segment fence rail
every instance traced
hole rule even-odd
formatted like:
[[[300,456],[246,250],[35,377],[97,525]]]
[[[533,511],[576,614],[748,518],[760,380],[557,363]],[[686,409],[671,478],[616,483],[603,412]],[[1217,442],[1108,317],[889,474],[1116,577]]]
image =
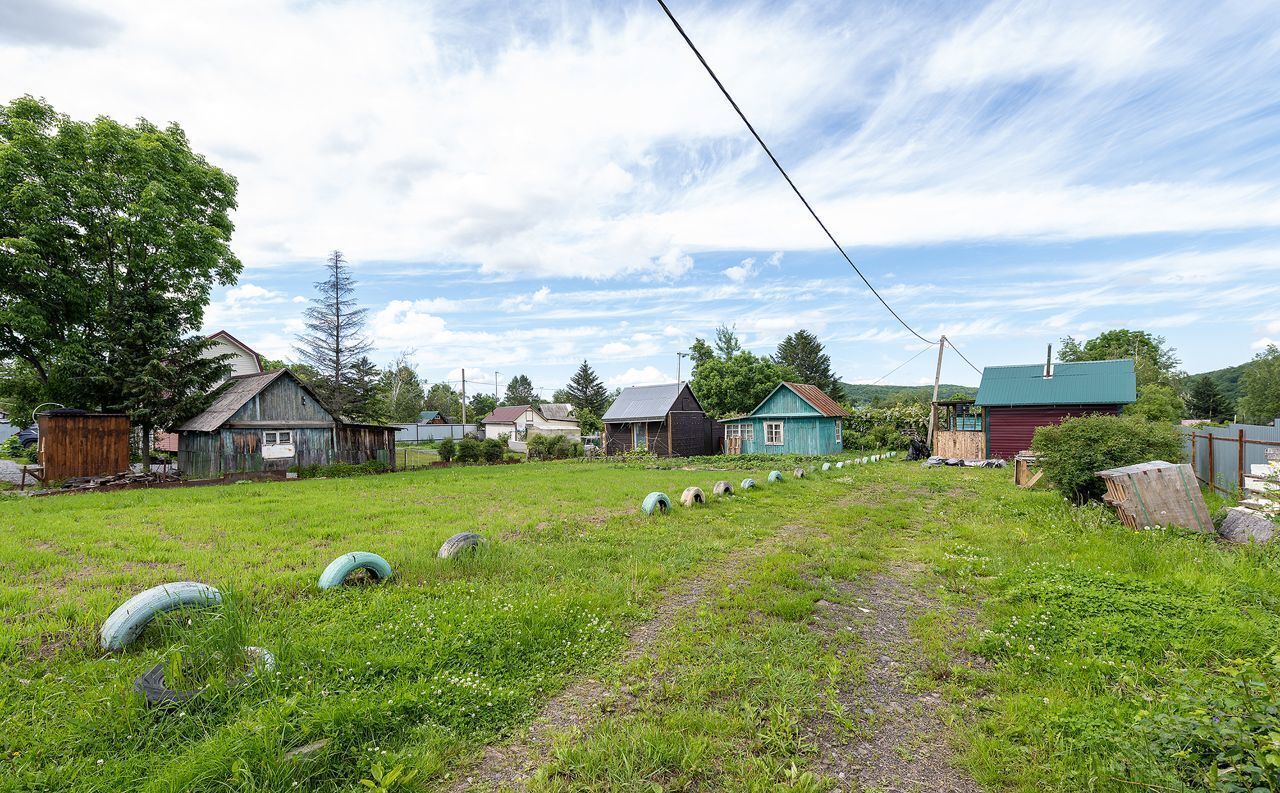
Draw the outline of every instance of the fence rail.
[[[1198,479],[1216,491],[1224,493],[1243,492],[1250,465],[1266,463],[1266,448],[1280,448],[1280,426],[1232,424],[1226,427],[1193,426],[1183,428],[1184,445]]]

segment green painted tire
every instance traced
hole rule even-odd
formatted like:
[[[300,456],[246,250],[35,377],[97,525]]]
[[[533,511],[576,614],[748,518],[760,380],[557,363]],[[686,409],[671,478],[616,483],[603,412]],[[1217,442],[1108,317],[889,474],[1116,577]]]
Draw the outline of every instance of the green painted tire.
[[[671,509],[671,501],[663,492],[651,492],[644,500],[641,507],[643,512],[648,515],[652,515],[656,511],[663,515]]]
[[[770,472],[768,476],[768,482],[772,483],[775,482],[781,482],[783,479],[781,472],[776,470]]]
[[[462,532],[452,536],[443,543],[438,552],[438,557],[444,559],[454,558],[465,551],[475,551],[484,540],[481,535],[470,532]]]
[[[368,570],[380,583],[392,578],[392,569],[388,562],[379,555],[368,552],[352,552],[336,558],[328,565],[319,578],[318,587],[323,590],[340,587],[351,573],[359,569]]]
[[[221,594],[215,587],[189,580],[160,585],[146,590],[132,597],[114,611],[103,624],[100,633],[100,641],[103,649],[110,652],[120,650],[132,643],[154,617],[160,613],[181,608],[214,606],[221,603]]]
[[[751,478],[747,478],[742,481],[741,485],[741,489],[745,491],[756,487],[755,480]]]
[[[730,482],[722,480],[716,483],[713,488],[714,495],[720,497],[733,495],[733,487]]]

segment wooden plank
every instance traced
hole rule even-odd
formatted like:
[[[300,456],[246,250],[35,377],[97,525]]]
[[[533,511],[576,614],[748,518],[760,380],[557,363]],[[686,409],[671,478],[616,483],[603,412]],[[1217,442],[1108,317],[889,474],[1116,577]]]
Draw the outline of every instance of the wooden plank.
[[[1044,469],[1038,469],[1034,475],[1024,484],[1019,486],[1025,489],[1029,489],[1035,485],[1041,478],[1044,474]]]

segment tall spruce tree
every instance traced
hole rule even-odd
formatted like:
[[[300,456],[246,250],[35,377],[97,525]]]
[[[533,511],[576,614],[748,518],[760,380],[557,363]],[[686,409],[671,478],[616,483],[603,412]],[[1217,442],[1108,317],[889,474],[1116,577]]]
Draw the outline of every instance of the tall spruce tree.
[[[602,415],[608,406],[608,392],[604,385],[587,361],[584,360],[569,382],[565,390],[568,401],[578,411],[587,411],[596,416]]]
[[[502,403],[505,406],[534,405],[538,403],[531,380],[525,374],[517,374],[508,383]]]
[[[305,313],[307,331],[296,337],[296,350],[302,361],[315,369],[322,378],[312,384],[331,411],[343,416],[351,403],[360,398],[357,382],[357,363],[373,347],[363,332],[367,314],[367,308],[358,307],[354,295],[356,283],[350,273],[350,268],[341,251],[334,250],[326,260],[326,278],[313,284],[318,293]]]
[[[837,401],[843,401],[845,397],[838,376],[832,372],[830,356],[825,353],[824,347],[815,335],[806,330],[801,329],[788,336],[779,344],[774,359],[776,363],[787,366],[794,370],[802,382],[816,386]]]
[[[1194,380],[1187,401],[1187,412],[1190,418],[1205,419],[1215,422],[1223,420],[1232,414],[1233,409],[1213,378],[1206,375],[1201,375]]]

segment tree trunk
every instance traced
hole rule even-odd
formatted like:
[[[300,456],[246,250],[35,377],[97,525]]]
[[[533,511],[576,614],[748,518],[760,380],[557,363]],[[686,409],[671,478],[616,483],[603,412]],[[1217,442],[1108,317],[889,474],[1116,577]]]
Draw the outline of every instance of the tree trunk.
[[[150,438],[152,427],[148,422],[141,425],[141,432],[140,455],[142,460],[143,472],[149,474],[151,473],[151,459]]]

